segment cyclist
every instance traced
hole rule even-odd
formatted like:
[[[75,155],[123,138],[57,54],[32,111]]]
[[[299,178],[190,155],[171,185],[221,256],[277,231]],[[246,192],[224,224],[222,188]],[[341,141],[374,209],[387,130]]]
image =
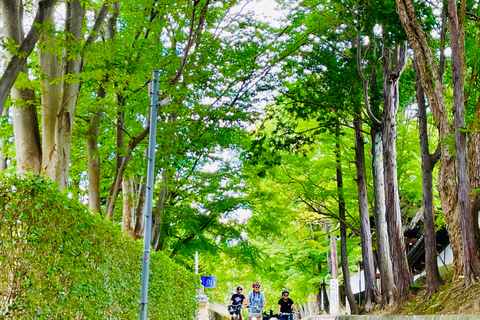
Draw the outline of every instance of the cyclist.
[[[248,294],[246,300],[248,301],[250,310],[248,316],[249,320],[253,319],[251,318],[253,317],[249,314],[255,314],[258,320],[263,320],[263,318],[262,309],[265,308],[266,304],[266,300],[265,295],[261,292],[260,291],[260,283],[255,281],[252,285],[253,289],[253,291]],[[260,310],[259,314],[253,310],[258,308]]]
[[[289,291],[285,289],[285,290],[282,291],[282,297],[278,302],[278,313],[280,316],[280,320],[291,320],[293,319],[293,315],[283,315],[283,313],[292,313],[292,308],[297,314],[299,313],[293,301],[289,297]]]
[[[244,295],[242,294],[243,290],[243,286],[242,285],[238,285],[236,289],[236,293],[232,295],[232,296],[228,305],[230,311],[230,306],[235,305],[233,306],[239,305],[240,311],[239,316],[240,314],[240,319],[243,320],[243,315],[241,311],[242,307],[246,305],[246,299]],[[233,315],[232,318],[233,320]]]

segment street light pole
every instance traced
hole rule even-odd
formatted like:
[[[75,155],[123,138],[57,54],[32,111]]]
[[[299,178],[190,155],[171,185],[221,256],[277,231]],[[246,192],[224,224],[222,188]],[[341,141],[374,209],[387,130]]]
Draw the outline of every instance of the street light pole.
[[[144,241],[142,263],[142,275],[141,290],[140,311],[139,320],[147,320],[148,289],[151,237],[152,215],[152,202],[153,200],[155,156],[157,120],[157,109],[159,105],[163,106],[171,102],[171,98],[169,96],[158,103],[159,83],[159,71],[153,71],[153,80],[151,84],[150,126],[149,133],[148,159],[147,174],[147,180],[146,203],[144,217]]]

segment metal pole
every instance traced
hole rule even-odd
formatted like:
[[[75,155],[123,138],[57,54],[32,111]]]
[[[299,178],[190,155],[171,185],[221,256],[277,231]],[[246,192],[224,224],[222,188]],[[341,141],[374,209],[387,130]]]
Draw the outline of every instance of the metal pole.
[[[198,266],[199,262],[198,257],[198,251],[196,251],[195,254],[195,274],[198,275]]]
[[[153,76],[154,78],[151,87],[151,102],[150,119],[149,142],[148,156],[147,177],[146,205],[144,219],[144,243],[142,263],[142,271],[141,294],[139,320],[147,320],[148,289],[149,273],[151,232],[152,218],[152,206],[154,182],[155,151],[156,139],[157,117],[157,113],[159,82],[159,71],[153,71]]]

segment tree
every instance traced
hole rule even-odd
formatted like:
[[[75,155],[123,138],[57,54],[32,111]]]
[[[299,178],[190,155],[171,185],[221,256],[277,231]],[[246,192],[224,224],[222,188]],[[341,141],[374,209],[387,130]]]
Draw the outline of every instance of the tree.
[[[437,258],[437,250],[435,228],[435,220],[433,204],[432,175],[433,168],[440,155],[438,151],[432,156],[429,151],[427,124],[427,116],[423,89],[421,85],[417,67],[416,69],[416,85],[417,95],[418,115],[419,133],[421,150],[422,164],[422,181],[423,203],[425,247],[425,256],[427,284],[427,295],[431,296],[436,293],[443,282],[438,269]]]
[[[48,20],[52,12],[57,1],[55,0],[44,0],[39,2],[37,12],[31,27],[27,35],[18,48],[18,54],[12,57],[0,80],[0,114],[3,114],[3,110],[9,93],[22,68],[24,68],[28,57],[33,50],[38,40],[39,26]],[[20,2],[3,0],[1,4],[2,8],[2,16],[5,14],[8,18],[7,9],[16,11],[23,7]]]
[[[382,138],[383,146],[385,185],[385,193],[386,213],[393,270],[395,270],[394,276],[397,290],[397,295],[396,299],[400,302],[404,301],[408,298],[410,291],[411,278],[406,257],[402,222],[400,208],[400,201],[398,191],[397,166],[396,159],[397,153],[395,144],[397,136],[396,119],[399,103],[399,96],[398,81],[407,63],[406,45],[397,45],[393,54],[385,41],[386,31],[384,28],[383,55],[383,61],[384,71],[383,81],[384,85],[383,132]],[[392,66],[392,59],[395,65],[396,66]]]
[[[341,255],[343,276],[343,280],[345,287],[346,296],[348,300],[351,310],[352,314],[360,314],[360,309],[353,295],[351,288],[350,280],[349,265],[347,255],[347,238],[345,220],[346,217],[345,212],[345,200],[343,186],[343,176],[341,164],[341,157],[339,148],[340,148],[339,144],[336,140],[335,147],[336,165],[336,177],[338,197],[338,202],[339,210],[338,208],[340,223],[341,245]],[[336,124],[335,131],[335,135],[338,140],[339,134],[339,126],[340,125]],[[367,248],[365,247],[362,249],[367,250]]]
[[[452,63],[453,91],[454,103],[453,108],[455,135],[455,143],[457,170],[458,192],[458,202],[460,214],[460,219],[461,233],[463,248],[463,263],[465,274],[465,283],[467,287],[474,283],[480,274],[480,258],[478,254],[479,249],[474,234],[474,224],[469,195],[470,184],[469,180],[467,158],[467,146],[465,116],[465,35],[464,31],[465,11],[465,0],[460,0],[460,12],[457,12],[457,0],[448,0],[448,16],[450,24],[450,37],[452,49]]]
[[[364,140],[362,132],[362,120],[358,111],[354,119],[355,135],[355,162],[357,170],[357,182],[359,207],[360,225],[360,231],[361,233],[363,266],[365,278],[365,292],[366,296],[365,307],[365,311],[368,312],[373,309],[372,300],[378,304],[381,302],[381,294],[378,290],[376,283],[375,274],[376,274],[373,255],[370,219],[368,204],[368,199],[366,182]]]
[[[362,66],[362,54],[361,37],[360,32],[357,32],[357,66],[359,74],[362,80],[362,91],[365,108],[371,123],[371,127],[370,134],[372,138],[372,165],[374,198],[374,211],[375,223],[377,234],[377,252],[381,281],[382,303],[394,304],[394,292],[396,292],[396,287],[393,275],[392,263],[390,253],[390,246],[386,220],[385,197],[385,185],[383,165],[383,153],[382,136],[381,132],[383,123],[379,119],[379,107],[380,103],[379,98],[376,74],[375,68],[371,71],[370,82],[364,74]],[[369,96],[369,81],[371,84],[372,97]],[[375,64],[371,62],[368,64],[372,65]]]
[[[417,64],[421,79],[421,83],[438,127],[439,136],[441,140],[441,156],[437,184],[442,205],[442,208],[448,228],[449,237],[454,259],[455,270],[454,279],[458,279],[460,275],[464,274],[460,223],[459,215],[457,209],[457,190],[455,166],[455,162],[451,150],[449,137],[451,133],[448,117],[443,84],[440,71],[425,34],[418,20],[413,1],[409,0],[396,0],[397,10],[403,27],[408,37],[408,41],[414,52],[415,63]]]
[[[11,90],[12,112],[12,116],[14,124],[14,132],[18,172],[26,173],[29,169],[36,173],[40,172],[41,157],[40,141],[35,98],[35,94],[28,80],[28,71],[25,65],[22,65],[19,70],[21,76]],[[2,1],[0,10],[4,24],[4,35],[9,39],[12,50],[16,46],[20,46],[25,40],[23,26],[23,6],[22,1]],[[18,59],[18,55],[22,56],[22,52],[18,53],[6,51],[7,58],[11,61]],[[8,78],[8,75],[3,76]]]

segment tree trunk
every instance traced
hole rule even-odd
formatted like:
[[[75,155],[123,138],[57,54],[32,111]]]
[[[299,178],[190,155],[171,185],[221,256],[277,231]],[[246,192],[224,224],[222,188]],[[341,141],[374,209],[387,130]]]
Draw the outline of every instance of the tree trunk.
[[[68,187],[69,166],[73,119],[80,85],[78,80],[73,81],[70,79],[61,81],[60,108],[58,112],[55,130],[56,138],[56,159],[54,180],[59,183],[60,188],[64,189]],[[79,0],[74,0],[66,3],[67,11],[66,26],[65,31],[70,34],[75,46],[81,47],[83,22],[85,14],[85,10]],[[74,78],[79,75],[81,67],[81,60],[79,54],[73,59],[70,57],[71,53],[68,48],[64,48],[62,55],[62,77]]]
[[[450,33],[452,52],[452,64],[453,94],[454,102],[453,109],[455,133],[455,144],[457,164],[458,190],[458,202],[460,214],[461,235],[463,246],[463,254],[464,258],[463,263],[465,274],[465,283],[467,287],[474,283],[480,274],[480,258],[478,254],[478,248],[475,238],[473,224],[473,219],[470,204],[469,191],[470,185],[468,173],[468,165],[466,139],[465,108],[464,101],[465,61],[465,43],[464,34],[465,0],[460,0],[460,13],[457,12],[457,0],[448,0],[448,13],[450,25]]]
[[[355,133],[355,159],[357,171],[357,181],[360,222],[360,228],[361,234],[363,267],[365,278],[365,291],[366,295],[365,308],[366,313],[374,309],[372,302],[381,303],[381,295],[377,287],[375,280],[375,269],[373,255],[370,221],[366,183],[366,171],[365,167],[364,140],[361,132],[362,126],[362,118],[358,115],[354,119]]]
[[[460,219],[457,201],[457,191],[455,162],[450,150],[449,138],[451,131],[448,118],[444,93],[444,89],[441,77],[441,71],[437,65],[435,57],[429,45],[427,37],[422,28],[416,15],[414,4],[412,0],[395,0],[397,5],[397,9],[402,25],[406,32],[410,44],[414,52],[414,57],[417,64],[421,79],[422,86],[432,111],[433,116],[437,124],[441,143],[441,160],[439,168],[437,183],[442,209],[444,214],[453,255],[454,271],[453,281],[457,280],[459,276],[464,274],[462,244],[460,224]]]
[[[133,179],[123,179],[122,186],[123,199],[122,229],[127,234],[132,238],[134,238],[135,219],[134,218],[135,209],[134,198],[134,184]]]
[[[19,90],[13,87],[11,91],[11,97],[14,102],[11,112],[12,112],[16,156],[17,162],[17,173],[26,173],[28,170],[38,174],[41,172],[41,166],[42,158],[40,140],[40,136],[38,124],[37,112],[35,104],[35,95],[32,89]]]
[[[42,157],[40,143],[40,137],[35,100],[35,95],[33,89],[28,88],[24,89],[19,89],[11,87],[12,113],[17,164],[17,171],[20,173],[25,173],[30,170],[36,173],[40,173]],[[4,35],[13,40],[18,46],[24,41],[23,32],[23,4],[21,0],[4,0],[0,2],[0,10],[4,23]],[[28,79],[28,72],[25,65],[19,69]],[[15,56],[8,51],[4,51],[7,59],[12,60]]]
[[[92,115],[87,133],[88,170],[89,188],[89,205],[91,209],[96,211],[101,214],[100,191],[100,159],[97,153],[98,151],[98,137],[101,121],[104,115],[104,111],[98,111]],[[116,33],[115,27],[119,11],[119,4],[114,4],[114,11],[110,16],[107,23],[106,32],[106,39],[113,39]],[[107,96],[104,88],[101,84],[99,87],[97,95],[100,101]],[[105,83],[108,79],[108,76],[105,77]]]
[[[131,153],[136,146],[146,137],[149,132],[150,128],[148,124],[147,127],[138,136],[134,137],[129,141],[125,155],[121,166],[118,171],[110,188],[109,199],[108,197],[107,208],[105,214],[105,219],[109,220],[114,221],[114,214],[115,204],[119,194],[123,178],[124,173],[130,160]]]
[[[391,304],[394,302],[394,292],[396,292],[396,288],[393,275],[392,263],[390,257],[390,247],[388,239],[388,233],[385,212],[385,195],[383,165],[383,156],[382,137],[378,129],[383,127],[383,123],[377,117],[379,110],[380,101],[377,99],[372,99],[372,106],[370,106],[369,91],[369,82],[363,73],[361,53],[362,44],[360,32],[357,32],[357,67],[362,80],[364,104],[368,115],[372,123],[371,127],[372,145],[372,157],[373,179],[375,205],[373,210],[376,223],[377,237],[377,245],[378,261],[381,279],[382,304],[386,303]],[[372,84],[370,90],[374,92],[378,91],[377,81],[375,68],[372,68],[372,72],[370,78]],[[376,270],[374,265],[374,271]]]
[[[396,149],[396,140],[397,136],[396,117],[398,109],[399,101],[398,81],[405,67],[407,59],[406,52],[406,44],[401,47],[397,45],[395,52],[395,56],[391,58],[391,49],[387,47],[384,29],[384,35],[383,46],[384,90],[383,145],[385,190],[386,215],[393,269],[395,271],[394,276],[397,289],[396,296],[396,301],[402,303],[408,299],[410,292],[411,277],[406,256],[403,231],[403,226],[400,208],[400,202],[398,189]],[[392,68],[392,60],[395,60],[395,68]]]
[[[47,50],[42,50],[39,47],[38,58],[40,67],[45,78],[43,82],[40,94],[41,98],[42,147],[42,169],[48,177],[55,178],[55,172],[56,150],[55,135],[55,129],[60,102],[60,94],[61,88],[60,83],[53,83],[53,81],[61,77],[61,72],[58,57]],[[46,47],[55,47],[55,39],[45,31],[41,35],[41,40]],[[50,17],[49,22],[53,23],[53,17]]]
[[[151,243],[154,250],[159,251],[163,251],[165,243],[166,237],[166,229],[168,228],[168,224],[165,220],[165,209],[167,201],[170,195],[170,191],[168,185],[171,178],[169,174],[164,170],[162,174],[162,184],[157,200],[156,209],[153,217],[152,234],[152,238]]]
[[[2,172],[7,169],[8,157],[4,155],[2,151],[4,146],[4,140],[2,139],[0,139],[0,172]],[[3,113],[1,116],[0,120],[0,122],[2,117],[8,116],[8,112],[9,108],[4,108]]]
[[[330,234],[330,250],[331,270],[332,278],[334,279],[338,279],[339,272],[338,271],[338,261],[337,244],[336,237],[334,234]]]
[[[143,237],[144,227],[145,208],[146,202],[146,189],[147,179],[145,174],[141,179],[139,189],[137,195],[137,205],[135,209],[135,226],[134,235],[135,239],[139,239]]]
[[[478,123],[480,119],[480,96],[475,107],[475,113],[474,120],[470,121],[469,128],[470,134],[467,147],[469,163],[468,171],[469,169],[470,190],[471,194],[470,195],[471,208],[477,241],[477,244],[480,244],[480,232],[478,223],[478,219],[480,208],[480,170],[477,169],[480,168],[480,131],[478,128]]]
[[[116,128],[116,161],[115,174],[117,174],[123,162],[124,158],[124,131],[125,133],[124,111],[120,111],[117,113]]]
[[[101,214],[100,191],[100,159],[98,155],[98,139],[101,120],[103,116],[103,112],[99,112],[94,114],[90,120],[87,132],[87,144],[88,166],[88,186],[89,208]],[[104,89],[100,85],[98,95],[99,99],[105,98],[106,94]]]
[[[31,27],[27,35],[23,40],[18,49],[19,54],[13,57],[10,60],[4,72],[2,77],[0,77],[0,114],[3,114],[3,112],[8,95],[19,73],[26,65],[27,59],[33,50],[38,40],[39,26],[49,19],[57,0],[41,0],[38,4],[38,9]],[[12,8],[18,5],[12,0],[0,0],[0,6],[7,8]]]
[[[348,261],[347,248],[347,239],[345,219],[346,219],[345,204],[344,194],[343,187],[343,175],[341,165],[340,146],[337,140],[335,144],[336,164],[336,172],[337,188],[338,196],[339,214],[340,222],[341,244],[341,257],[343,278],[345,287],[345,293],[351,309],[351,314],[360,314],[360,309],[356,301],[351,288],[349,269]],[[335,131],[337,139],[339,138],[339,126],[337,123]]]
[[[372,157],[373,179],[375,203],[374,211],[377,234],[377,247],[379,267],[381,276],[382,303],[393,304],[394,302],[394,293],[397,289],[394,281],[393,268],[390,253],[390,248],[386,218],[385,195],[385,185],[383,163],[383,149],[381,133],[374,128],[371,129],[372,142]]]
[[[439,273],[437,261],[437,249],[435,229],[435,220],[433,204],[433,194],[432,173],[434,165],[431,160],[432,157],[429,151],[427,124],[427,117],[425,105],[424,92],[420,82],[420,77],[418,73],[418,69],[415,65],[416,79],[416,90],[418,110],[419,135],[420,141],[422,165],[422,181],[423,203],[424,225],[425,245],[426,259],[427,297],[433,296],[438,290],[440,286],[444,283]]]

